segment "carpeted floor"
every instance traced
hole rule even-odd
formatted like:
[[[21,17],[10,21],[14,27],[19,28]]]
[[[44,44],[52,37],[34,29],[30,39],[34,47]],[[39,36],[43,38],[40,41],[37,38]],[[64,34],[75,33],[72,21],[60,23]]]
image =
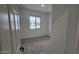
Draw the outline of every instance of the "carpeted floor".
[[[39,37],[26,39],[22,39],[22,45],[24,46],[24,50],[23,54],[46,54],[51,53],[49,48],[50,42],[50,38],[47,36],[43,36]]]

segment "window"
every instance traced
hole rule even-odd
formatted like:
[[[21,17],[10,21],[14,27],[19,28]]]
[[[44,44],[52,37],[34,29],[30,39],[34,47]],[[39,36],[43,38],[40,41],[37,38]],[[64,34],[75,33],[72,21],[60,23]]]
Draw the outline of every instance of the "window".
[[[40,17],[36,17],[36,28],[40,28]]]
[[[30,16],[30,29],[35,29],[40,28],[40,17],[34,16]]]
[[[35,17],[34,16],[30,16],[30,29],[35,29]]]

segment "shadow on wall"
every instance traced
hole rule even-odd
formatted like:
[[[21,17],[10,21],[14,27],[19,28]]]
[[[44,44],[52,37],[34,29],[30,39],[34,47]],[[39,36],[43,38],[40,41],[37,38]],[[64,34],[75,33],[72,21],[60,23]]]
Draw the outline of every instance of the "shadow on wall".
[[[53,13],[52,15],[53,21],[51,22],[55,23],[64,13],[69,7],[68,5],[53,5]]]
[[[52,20],[53,18],[52,25],[52,42],[51,40],[53,49],[55,52],[55,53],[59,53],[57,52],[62,53],[74,53],[74,45],[75,41],[74,43],[75,39],[75,33],[76,25],[78,14],[78,9],[77,5],[53,5],[53,9]],[[68,10],[70,11],[68,13],[64,15],[64,13]],[[67,40],[64,42],[63,39]],[[64,21],[67,20],[69,21]],[[66,18],[63,18],[64,17]],[[65,46],[62,46],[63,45]]]
[[[59,18],[57,18],[56,22],[52,24],[52,37],[51,44],[52,45],[51,48],[52,46],[51,50],[52,48],[52,53],[58,53],[56,54],[61,53],[62,53],[63,55],[65,46],[66,36],[66,31],[68,20],[68,16],[69,10],[67,10],[63,12]]]

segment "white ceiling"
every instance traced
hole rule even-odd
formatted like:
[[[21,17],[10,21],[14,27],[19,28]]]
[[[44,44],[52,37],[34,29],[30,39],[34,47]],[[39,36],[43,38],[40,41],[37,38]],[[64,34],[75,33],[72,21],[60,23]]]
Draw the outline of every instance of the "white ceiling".
[[[22,6],[25,8],[38,11],[50,13],[52,10],[52,5],[50,4],[44,4],[44,7],[41,7],[41,4],[23,4]]]

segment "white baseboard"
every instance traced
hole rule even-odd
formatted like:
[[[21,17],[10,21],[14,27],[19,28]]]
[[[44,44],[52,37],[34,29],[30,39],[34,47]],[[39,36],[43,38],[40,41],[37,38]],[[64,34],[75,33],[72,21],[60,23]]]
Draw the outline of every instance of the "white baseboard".
[[[42,35],[33,37],[22,38],[22,40],[25,39],[33,38],[45,36],[49,36],[50,37],[49,35]]]

